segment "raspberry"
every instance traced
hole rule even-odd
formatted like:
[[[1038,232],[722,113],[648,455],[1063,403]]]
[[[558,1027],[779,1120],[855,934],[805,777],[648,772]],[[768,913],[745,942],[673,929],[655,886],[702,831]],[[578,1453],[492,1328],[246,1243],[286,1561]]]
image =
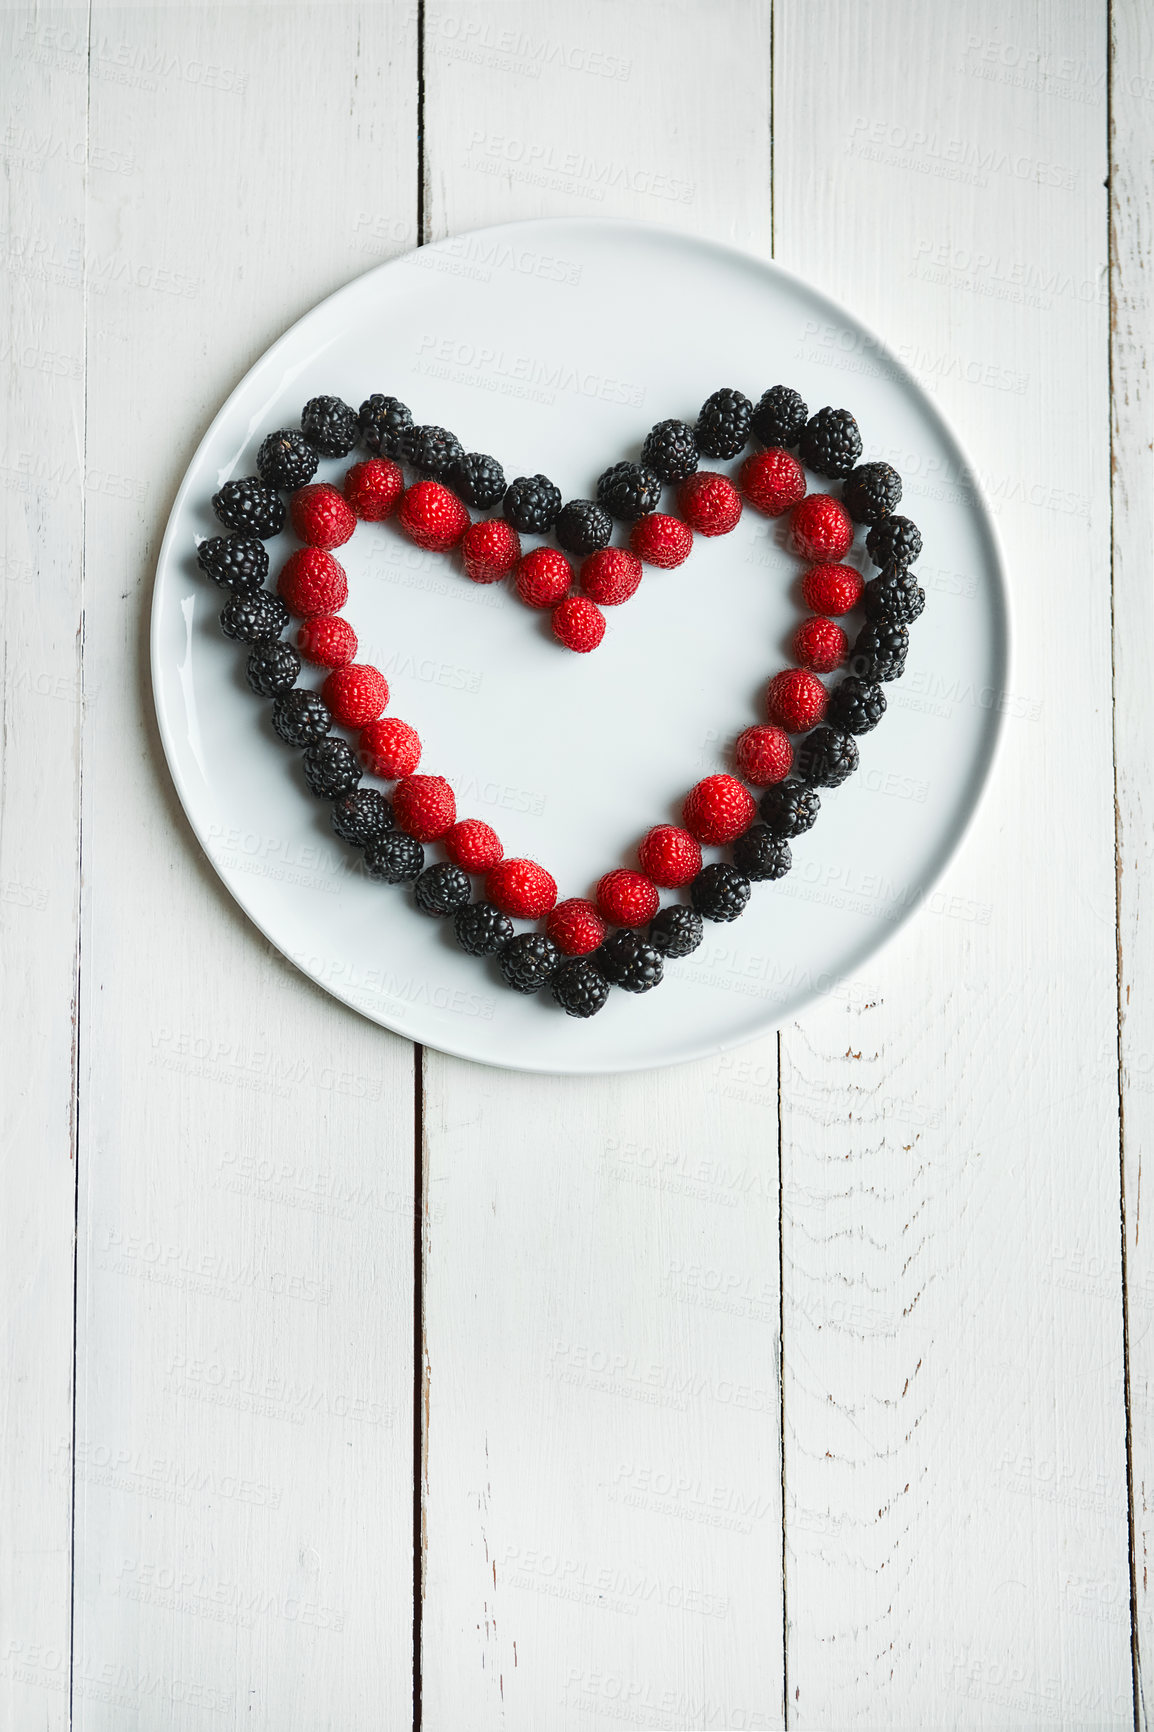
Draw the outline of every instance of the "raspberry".
[[[581,898],[572,898],[558,904],[549,914],[546,926],[547,935],[565,956],[582,956],[590,954],[599,948],[605,937],[605,925],[596,907],[590,902]]]
[[[701,471],[687,479],[678,490],[678,505],[684,519],[694,531],[708,537],[729,533],[741,518],[742,498],[727,477],[716,472]]]
[[[355,631],[341,616],[326,615],[306,620],[297,634],[297,643],[303,658],[311,664],[329,669],[340,668],[352,662],[357,652],[358,642]]]
[[[330,673],[320,689],[337,725],[359,730],[379,718],[388,703],[389,689],[383,674],[373,666],[363,664],[339,667]]]
[[[398,718],[383,718],[369,724],[360,734],[359,749],[362,761],[367,772],[385,781],[410,776],[419,764],[421,753],[421,742],[415,729]]]
[[[301,540],[310,546],[326,550],[334,549],[349,541],[356,527],[356,515],[336,488],[326,483],[315,483],[299,489],[291,496],[289,512],[293,530]]]
[[[487,584],[500,580],[511,571],[521,556],[521,543],[517,532],[503,519],[484,519],[471,524],[464,536],[461,546],[466,574],[474,583]]]
[[[804,603],[815,613],[827,616],[837,616],[850,611],[861,599],[863,588],[863,576],[853,567],[840,564],[817,564],[806,571],[801,582]]]
[[[773,448],[751,455],[743,464],[740,473],[740,488],[757,510],[773,518],[781,516],[805,497],[806,485],[804,471],[798,460],[785,450]]]
[[[710,844],[723,844],[733,841],[749,827],[756,813],[756,804],[748,790],[734,778],[724,773],[706,777],[690,791],[683,808],[686,827],[699,842]]]
[[[768,687],[766,700],[769,719],[789,733],[802,733],[817,725],[824,717],[828,696],[825,687],[813,673],[799,669],[788,669],[775,676]]]
[[[384,521],[391,515],[404,489],[403,474],[398,464],[387,459],[374,458],[353,466],[346,474],[343,489],[346,501],[359,520],[370,522]]]
[[[587,653],[597,647],[604,637],[606,623],[603,615],[595,603],[585,596],[566,596],[554,609],[551,622],[554,635],[563,646],[577,653]]]
[[[404,533],[417,545],[429,551],[442,552],[455,547],[471,525],[468,512],[455,495],[439,482],[423,479],[410,486],[402,496],[399,508],[399,523]]]
[[[840,666],[845,660],[848,648],[848,639],[843,629],[832,620],[821,617],[812,617],[801,624],[794,636],[793,644],[794,655],[801,666],[817,673],[828,673]]]
[[[537,609],[551,608],[566,595],[572,580],[572,569],[567,559],[557,550],[540,546],[523,557],[517,566],[516,587],[518,595],[527,606]]]
[[[505,859],[490,870],[485,879],[485,897],[504,913],[518,918],[537,919],[548,913],[555,905],[557,896],[556,883],[550,874],[537,863],[524,858]]]
[[[794,544],[801,556],[811,561],[838,561],[847,553],[853,542],[854,528],[848,513],[840,502],[828,494],[810,494],[793,509],[791,526]]]
[[[419,842],[429,842],[444,836],[454,823],[456,815],[455,798],[447,781],[440,777],[407,775],[398,782],[393,795],[394,814],[398,827]]]
[[[792,768],[793,750],[787,733],[780,727],[758,725],[746,729],[737,741],[735,755],[738,771],[744,780],[757,787],[774,784],[784,779]]]
[[[472,874],[487,872],[503,858],[503,847],[494,830],[481,820],[469,819],[455,823],[447,832],[442,840],[450,861]]]
[[[622,604],[634,594],[643,575],[641,562],[634,553],[619,547],[608,547],[592,555],[583,562],[580,571],[580,587],[591,600],[603,606]]]
[[[630,547],[644,562],[663,569],[672,569],[684,562],[692,550],[693,534],[688,525],[667,514],[654,512],[636,521],[630,533]]]
[[[619,867],[604,875],[598,882],[596,893],[598,909],[607,922],[615,926],[635,927],[647,924],[657,912],[659,905],[658,893],[652,881],[641,872]]]
[[[641,867],[654,884],[667,888],[677,888],[691,881],[701,869],[702,862],[701,849],[697,840],[682,828],[668,824],[654,826],[641,841],[638,852]]]
[[[301,619],[336,613],[348,599],[347,577],[341,565],[326,551],[305,547],[289,556],[278,578],[278,591],[292,614]]]

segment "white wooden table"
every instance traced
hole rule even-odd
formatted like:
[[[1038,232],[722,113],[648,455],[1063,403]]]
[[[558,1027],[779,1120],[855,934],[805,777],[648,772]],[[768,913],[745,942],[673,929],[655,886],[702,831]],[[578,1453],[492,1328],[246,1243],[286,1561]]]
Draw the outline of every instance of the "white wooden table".
[[[248,5],[4,4],[3,32],[3,791],[0,890],[4,990],[0,1726],[13,1732],[259,1727],[285,1732],[583,1732],[604,1725],[680,1729],[1144,1727],[1154,1671],[1148,1476],[1154,1468],[1154,1261],[1140,1219],[1143,1144],[1154,1116],[1151,881],[1151,265],[1154,20],[1145,1],[607,0]],[[886,953],[779,1034],[716,1063],[600,1083],[505,1075],[411,1048],[327,998],[271,951],[235,908],[191,839],[161,757],[148,686],[146,630],[153,564],[172,494],[205,424],[239,376],[288,323],[354,274],[417,243],[501,220],[557,212],[645,217],[775,256],[854,308],[924,379],[977,457],[1008,556],[1017,631],[1011,691],[924,690],[932,706],[1002,705],[1007,743],[983,814],[938,892]],[[834,403],[876,362],[814,330],[807,360],[827,364]],[[943,482],[905,461],[910,500]]]

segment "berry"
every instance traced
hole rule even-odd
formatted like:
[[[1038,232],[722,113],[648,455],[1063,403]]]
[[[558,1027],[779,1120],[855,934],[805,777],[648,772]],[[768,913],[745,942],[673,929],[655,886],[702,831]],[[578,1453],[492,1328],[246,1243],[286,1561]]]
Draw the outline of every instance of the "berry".
[[[358,423],[364,445],[371,452],[395,459],[400,453],[403,435],[412,424],[411,410],[396,398],[377,393],[370,396],[361,406],[358,417]]]
[[[867,551],[874,564],[883,569],[892,563],[902,567],[908,567],[916,562],[922,552],[922,537],[916,525],[906,517],[894,515],[873,526],[867,535],[866,544]]]
[[[766,390],[753,411],[752,430],[759,441],[766,447],[792,448],[798,444],[807,421],[808,411],[806,404],[796,391],[783,385],[778,385]]]
[[[855,522],[874,524],[893,513],[903,496],[901,479],[896,470],[886,462],[878,461],[856,466],[846,478],[842,492],[843,502]]]
[[[668,514],[653,512],[635,522],[630,534],[630,547],[644,562],[663,569],[672,569],[682,564],[692,551],[693,537],[692,530],[683,522]]]
[[[631,522],[656,508],[660,497],[661,479],[654,470],[634,462],[621,462],[603,471],[598,480],[596,488],[597,499],[616,519]]]
[[[590,902],[581,898],[571,898],[556,905],[549,914],[546,925],[547,934],[565,956],[585,956],[598,949],[605,937],[605,924],[596,907]]]
[[[551,622],[554,635],[563,646],[577,653],[587,653],[597,647],[603,639],[606,627],[604,616],[594,602],[585,596],[566,596],[553,610]]]
[[[827,711],[827,720],[838,729],[855,735],[869,732],[877,725],[887,708],[885,695],[879,684],[850,675],[845,677],[837,686],[831,695]]]
[[[723,459],[735,457],[744,447],[749,437],[753,408],[749,399],[736,390],[726,388],[714,392],[703,405],[696,424],[695,437],[699,451],[710,457]]]
[[[253,646],[246,665],[246,679],[251,689],[258,695],[272,698],[292,688],[301,670],[301,658],[291,644],[283,641],[271,641]]]
[[[862,575],[853,567],[841,564],[817,564],[806,571],[802,580],[802,592],[805,603],[814,613],[829,616],[838,616],[850,611],[860,601],[863,589]]]
[[[460,948],[470,955],[491,955],[497,953],[515,933],[511,920],[491,903],[480,901],[467,904],[457,910],[454,916],[455,935]]]
[[[624,927],[637,927],[648,923],[656,913],[660,904],[656,888],[650,879],[640,872],[619,867],[607,873],[599,880],[596,891],[598,910],[608,924]]]
[[[366,846],[363,864],[369,877],[393,885],[416,879],[422,870],[424,863],[424,848],[410,836],[395,831]]]
[[[907,626],[882,620],[866,623],[855,641],[849,663],[850,669],[857,677],[873,681],[888,681],[900,678],[904,670],[909,638]]]
[[[414,897],[419,910],[428,915],[443,918],[449,917],[469,902],[470,886],[466,873],[450,862],[438,862],[424,869],[415,882]]]
[[[306,781],[312,793],[319,798],[335,799],[356,788],[363,772],[353,751],[345,740],[335,736],[328,736],[304,750],[302,762]]]
[[[861,454],[862,442],[856,422],[848,411],[827,406],[810,417],[800,437],[800,453],[805,464],[820,475],[833,479],[848,476]]]
[[[510,572],[521,556],[521,543],[517,534],[504,519],[485,519],[471,524],[464,536],[461,545],[466,575],[475,583],[488,584],[499,580]]]
[[[278,494],[259,480],[247,477],[225,483],[212,498],[212,509],[221,523],[243,535],[265,540],[279,534],[285,523],[285,506]]]
[[[423,476],[445,480],[453,466],[465,456],[460,440],[445,428],[435,425],[414,425],[407,428],[401,437],[401,453],[405,460]]]
[[[572,568],[563,554],[549,547],[537,547],[524,556],[517,565],[516,588],[520,599],[528,606],[535,609],[551,608],[566,595],[572,581]]]
[[[556,905],[557,890],[555,881],[547,871],[535,862],[523,858],[503,859],[487,873],[485,881],[485,896],[504,912],[517,918],[540,919]]]
[[[565,504],[554,523],[554,534],[560,546],[568,552],[579,556],[590,555],[606,547],[612,532],[612,519],[605,507],[591,500],[577,499]]]
[[[272,724],[277,734],[286,744],[300,748],[314,744],[326,736],[331,722],[330,713],[319,694],[306,688],[296,687],[278,696],[272,709]]]
[[[915,575],[899,565],[891,564],[886,566],[881,574],[866,584],[863,598],[866,617],[870,620],[885,620],[905,625],[913,623],[923,612],[925,605],[925,592],[917,583]]]
[[[311,664],[329,669],[341,668],[352,662],[357,652],[358,640],[353,629],[342,616],[320,616],[305,620],[297,634],[297,643],[303,658]]]
[[[265,590],[234,594],[222,610],[219,624],[224,635],[235,641],[251,644],[267,643],[280,637],[288,623],[288,611],[280,597]]]
[[[378,669],[368,664],[353,664],[332,670],[320,689],[337,725],[358,730],[378,719],[388,703],[389,690],[387,682]]]
[[[711,921],[727,923],[739,917],[748,903],[751,887],[749,878],[734,866],[724,862],[717,862],[706,865],[690,886],[691,900],[696,911]]]
[[[233,535],[208,538],[200,543],[197,552],[198,566],[219,586],[237,591],[257,589],[265,583],[269,569],[269,554],[261,541],[251,537]]]
[[[421,742],[415,729],[405,722],[396,718],[385,717],[368,725],[361,733],[358,744],[366,772],[385,780],[394,780],[411,775],[419,764],[421,753]]]
[[[506,519],[517,532],[525,534],[545,535],[551,529],[560,511],[562,501],[559,489],[544,475],[538,474],[531,477],[519,477],[511,483],[502,500],[502,510]]]
[[[310,546],[330,551],[346,543],[355,531],[357,520],[356,515],[336,488],[327,483],[316,483],[298,490],[290,499],[290,516],[293,529],[300,539]]]
[[[556,1002],[568,1015],[583,1019],[593,1016],[602,1008],[608,997],[609,984],[593,964],[583,957],[573,957],[561,963],[552,976],[551,991]]]
[[[700,842],[708,844],[726,844],[736,839],[753,820],[757,806],[748,790],[734,778],[726,774],[715,774],[702,780],[690,791],[683,808],[686,829]]]
[[[393,512],[404,490],[403,472],[398,464],[386,458],[377,457],[352,466],[345,476],[343,491],[346,501],[359,520],[369,522],[384,522]]]
[[[791,864],[791,853],[787,842],[773,833],[766,824],[755,824],[733,847],[733,863],[750,881],[774,881],[785,875]]]
[[[350,453],[357,441],[359,433],[358,418],[352,409],[339,398],[332,396],[319,396],[310,400],[303,409],[301,417],[302,430],[309,442],[325,457],[344,457]]]
[[[754,725],[746,729],[737,740],[735,751],[736,767],[743,780],[757,787],[764,787],[784,780],[792,767],[793,749],[787,733],[779,726]]]
[[[810,494],[794,508],[791,519],[792,538],[796,549],[806,560],[823,562],[841,560],[852,545],[854,532],[848,513],[839,501],[827,494]]]
[[[675,418],[656,424],[645,438],[641,453],[641,463],[656,473],[663,482],[677,483],[683,481],[698,469],[699,455],[693,430],[685,423]]]
[[[806,481],[802,466],[793,455],[781,448],[771,448],[750,455],[742,465],[740,473],[740,489],[760,512],[773,518],[779,517],[805,497]]]
[[[702,860],[700,844],[688,831],[669,823],[652,827],[639,844],[638,854],[642,870],[655,885],[665,888],[677,888],[689,883],[701,869]]]
[[[643,574],[641,562],[634,553],[620,547],[607,547],[591,556],[583,562],[580,572],[580,587],[591,600],[602,606],[618,605],[626,601],[635,593]]]
[[[844,662],[848,648],[848,639],[843,629],[832,620],[820,617],[811,617],[802,623],[795,633],[793,641],[793,653],[799,664],[817,673],[831,672]]]
[[[332,829],[341,839],[354,846],[365,847],[380,841],[394,830],[394,819],[390,803],[378,790],[360,787],[340,798],[333,806],[331,814]]]
[[[548,982],[558,966],[559,956],[556,948],[546,936],[534,933],[524,933],[507,940],[498,955],[498,965],[506,984],[515,990],[526,994],[535,992]]]
[[[772,834],[783,839],[795,837],[808,831],[814,825],[820,806],[820,798],[815,790],[798,781],[788,781],[769,788],[762,797],[759,806],[760,815]]]
[[[858,767],[859,751],[853,736],[824,724],[807,735],[801,743],[798,753],[798,768],[801,778],[810,785],[829,788],[839,786]]]
[[[429,551],[444,552],[456,546],[471,524],[465,508],[452,492],[435,480],[422,480],[412,485],[402,496],[398,515],[401,529],[415,544]]]
[[[714,471],[700,471],[683,483],[678,492],[678,505],[683,517],[693,530],[707,537],[730,533],[739,520],[742,510],[741,496],[728,478]]]
[[[393,794],[394,814],[398,827],[421,842],[432,842],[445,835],[455,821],[456,811],[454,794],[447,781],[440,777],[409,775],[398,781]]]
[[[828,699],[826,688],[814,674],[798,669],[788,669],[775,676],[768,687],[766,701],[769,720],[790,733],[805,733],[823,719]]]
[[[503,468],[495,458],[481,453],[468,453],[456,459],[447,472],[446,479],[451,487],[468,506],[484,511],[496,505],[506,491],[506,483]]]
[[[692,953],[700,945],[703,934],[702,917],[697,911],[683,904],[673,904],[660,910],[651,925],[649,932],[650,943],[664,955],[673,958],[682,958]]]
[[[456,823],[448,830],[442,840],[450,861],[470,873],[485,873],[503,858],[503,847],[494,830],[481,820],[467,819]]]
[[[305,547],[290,555],[279,575],[277,589],[293,616],[304,619],[337,613],[348,599],[348,583],[343,567],[325,550]]]
[[[267,486],[291,492],[311,481],[318,465],[318,453],[300,431],[286,429],[268,435],[258,450],[256,465],[261,479]]]
[[[632,993],[643,993],[660,984],[663,977],[663,960],[660,951],[638,932],[625,928],[610,935],[595,956],[594,965],[606,980]]]

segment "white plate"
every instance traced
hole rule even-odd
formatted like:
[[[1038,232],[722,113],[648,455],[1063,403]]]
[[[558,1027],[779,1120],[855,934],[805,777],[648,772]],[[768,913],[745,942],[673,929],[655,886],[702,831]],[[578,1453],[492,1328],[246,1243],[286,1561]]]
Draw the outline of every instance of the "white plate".
[[[373,270],[318,306],[279,340],[231,394],[200,445],[175,502],[158,563],[152,622],[153,685],[164,746],[179,795],[203,848],[233,895],[271,942],[335,996],[399,1034],[473,1060],[542,1072],[611,1072],[669,1064],[748,1041],[859,967],[926,898],[973,811],[994,752],[1007,659],[1006,602],[996,541],[964,456],[935,407],[899,363],[846,312],[770,263],[658,228],[566,218],[497,227],[426,248]],[[244,653],[216,628],[222,596],[196,570],[196,538],[217,532],[209,497],[229,476],[253,472],[256,448],[267,431],[295,424],[308,397],[333,392],[356,406],[374,390],[401,396],[418,420],[451,426],[468,448],[496,454],[510,476],[545,471],[568,497],[590,495],[600,469],[635,452],[653,421],[692,415],[711,390],[732,384],[754,397],[777,381],[797,387],[811,407],[845,404],[860,421],[866,455],[890,458],[905,478],[903,509],[922,527],[927,611],[913,630],[905,679],[888,687],[889,714],[862,742],[860,772],[826,796],[816,828],[793,845],[794,870],[777,885],[759,885],[737,923],[710,926],[695,957],[668,965],[664,985],[641,998],[619,992],[587,1023],[504,989],[492,965],[460,954],[446,926],[416,913],[410,894],[368,882],[304,785],[296,754],[280,745],[243,678]],[[760,698],[800,617],[798,558],[783,547],[781,528],[748,509],[732,535],[698,542],[677,572],[649,571],[632,601],[608,612],[607,638],[591,656],[566,653],[506,586],[473,587],[455,561],[416,550],[390,525],[363,525],[338,556],[350,574],[349,621],[393,688],[389,711],[414,723],[425,742],[421,770],[450,777],[461,813],[493,821],[509,853],[541,859],[567,894],[583,894],[653,823],[673,817],[688,786],[726,764],[730,742],[761,714]],[[270,543],[275,572],[289,543]],[[853,557],[871,575],[860,536]]]

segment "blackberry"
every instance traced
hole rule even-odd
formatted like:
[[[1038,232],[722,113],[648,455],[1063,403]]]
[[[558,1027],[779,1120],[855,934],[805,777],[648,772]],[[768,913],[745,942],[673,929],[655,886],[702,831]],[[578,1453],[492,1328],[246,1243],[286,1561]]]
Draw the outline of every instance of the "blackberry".
[[[279,534],[285,523],[285,505],[276,492],[255,477],[245,477],[225,483],[212,499],[212,507],[216,516],[225,526],[242,534],[264,540]]]
[[[884,682],[900,678],[904,671],[909,639],[908,629],[905,625],[892,623],[884,619],[869,622],[863,627],[854,643],[849,660],[849,670],[858,677],[867,680]]]
[[[752,431],[765,447],[792,448],[798,444],[807,421],[808,409],[800,394],[787,386],[777,385],[765,391],[753,412]]]
[[[570,1016],[586,1019],[598,1013],[607,1000],[610,989],[609,984],[588,958],[583,956],[570,958],[561,963],[554,974],[551,984],[552,995],[559,1006]]]
[[[288,610],[278,595],[263,589],[233,595],[220,614],[220,627],[225,636],[233,640],[249,644],[263,644],[276,640],[287,627],[289,619]]]
[[[317,451],[300,431],[285,429],[271,434],[263,441],[258,451],[256,463],[261,480],[270,487],[287,491],[292,491],[308,483],[316,472],[319,460]]]
[[[446,918],[468,903],[471,892],[469,877],[461,868],[449,862],[438,862],[424,869],[414,884],[414,898],[420,911],[433,917]]]
[[[765,791],[759,805],[760,815],[768,828],[777,838],[788,839],[803,834],[812,828],[820,808],[820,799],[815,790],[796,780],[790,780],[773,785]]]
[[[301,671],[301,659],[295,647],[289,642],[280,640],[256,645],[250,653],[245,670],[247,683],[255,694],[273,699],[293,687]]]
[[[363,444],[372,453],[391,458],[399,456],[404,434],[412,424],[412,414],[408,407],[394,397],[378,393],[372,395],[361,405],[358,416],[358,424]]]
[[[506,984],[515,990],[524,993],[535,993],[551,978],[558,965],[560,952],[548,937],[535,933],[521,933],[506,941],[498,955],[498,964]]]
[[[444,479],[451,468],[466,455],[457,437],[442,427],[434,425],[416,425],[406,429],[401,440],[401,451],[405,460],[423,476]]]
[[[454,915],[454,926],[457,941],[462,950],[472,955],[489,955],[497,953],[515,933],[511,919],[489,902],[479,901],[460,907]]]
[[[303,767],[306,781],[312,793],[319,798],[335,799],[355,789],[359,783],[363,773],[356,755],[346,740],[336,736],[328,736],[304,750]]]
[[[659,502],[661,481],[656,471],[634,462],[621,462],[604,471],[598,479],[596,490],[597,500],[617,519],[630,522],[655,510]]]
[[[296,687],[277,698],[272,711],[272,724],[279,737],[288,745],[303,748],[319,741],[327,735],[332,720],[330,711],[319,694],[307,688]]]
[[[518,477],[509,485],[502,502],[503,515],[514,530],[520,533],[542,535],[547,534],[560,512],[562,501],[560,490],[544,475],[538,474],[530,477]]]
[[[704,867],[690,884],[690,894],[694,909],[710,921],[729,923],[739,917],[748,903],[751,887],[749,878],[737,868],[725,862],[715,862]]]
[[[853,469],[844,482],[842,497],[844,505],[855,522],[874,524],[889,516],[896,508],[902,498],[902,481],[896,470],[887,463],[878,461],[859,465]]]
[[[859,760],[858,747],[852,734],[823,724],[804,737],[798,749],[797,766],[801,778],[811,786],[831,788],[839,786],[857,769]]]
[[[849,411],[826,406],[810,417],[801,435],[800,452],[802,460],[810,469],[827,478],[838,479],[849,475],[861,455],[862,443],[857,424]]]
[[[867,553],[880,569],[892,564],[908,567],[916,562],[922,551],[922,538],[917,526],[910,520],[902,516],[890,516],[872,528],[866,538]]]
[[[713,459],[735,458],[748,442],[754,405],[740,392],[726,387],[713,393],[702,406],[695,428],[695,439],[699,451]]]
[[[554,532],[557,542],[565,551],[582,556],[591,554],[607,546],[612,532],[613,519],[604,507],[591,500],[579,499],[567,502],[556,518]]]
[[[258,589],[263,585],[269,573],[269,555],[261,540],[250,537],[234,535],[208,538],[198,546],[197,558],[200,568],[219,586],[237,591]]]
[[[630,929],[619,929],[611,934],[594,954],[593,964],[606,980],[632,993],[644,993],[659,984],[663,977],[663,960],[660,951],[638,933]]]
[[[733,846],[733,859],[735,866],[751,881],[774,881],[784,876],[791,867],[791,853],[788,843],[763,824],[754,824]]]
[[[866,584],[863,595],[864,611],[868,620],[884,619],[906,625],[913,623],[923,612],[925,605],[925,592],[917,583],[915,575],[901,566],[891,563],[885,567],[881,574]]]
[[[324,456],[334,458],[344,457],[350,453],[357,442],[360,431],[356,414],[351,407],[335,396],[319,396],[310,400],[304,407],[301,417],[301,428],[308,441]]]
[[[695,910],[682,904],[674,903],[662,908],[651,922],[648,935],[651,945],[668,958],[686,957],[699,947],[703,934],[702,916]]]
[[[394,829],[394,817],[391,804],[379,790],[359,787],[345,795],[333,805],[331,816],[332,829],[341,839],[354,846],[365,847],[379,842]]]
[[[887,708],[885,695],[880,686],[869,680],[850,675],[842,679],[830,695],[826,715],[828,721],[835,727],[850,734],[859,735],[871,731],[881,719]]]
[[[505,493],[507,485],[502,467],[495,458],[482,453],[469,453],[462,456],[451,465],[446,476],[449,485],[466,505],[484,511],[495,505]]]
[[[395,831],[366,846],[364,856],[365,871],[371,879],[395,885],[416,879],[422,870],[424,863],[424,848],[415,839],[399,831]]]
[[[677,483],[687,478],[698,469],[699,455],[694,431],[685,423],[675,418],[657,424],[651,429],[642,446],[641,463],[654,471],[663,482]]]

